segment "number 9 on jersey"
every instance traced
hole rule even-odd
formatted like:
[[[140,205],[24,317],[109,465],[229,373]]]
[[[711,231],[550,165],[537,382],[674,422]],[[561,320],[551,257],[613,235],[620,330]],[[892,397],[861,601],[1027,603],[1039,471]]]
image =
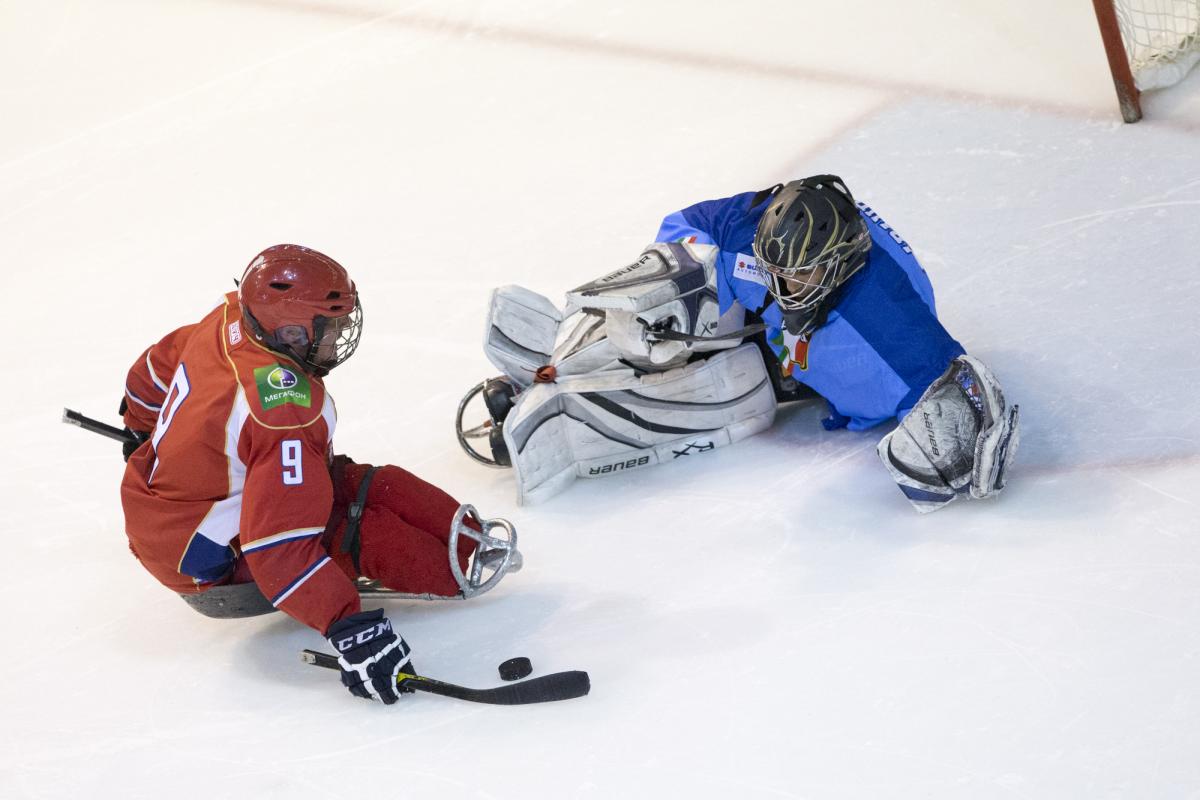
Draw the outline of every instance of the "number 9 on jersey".
[[[301,441],[297,440],[285,440],[281,444],[282,480],[285,485],[298,485],[303,484],[303,475]]]

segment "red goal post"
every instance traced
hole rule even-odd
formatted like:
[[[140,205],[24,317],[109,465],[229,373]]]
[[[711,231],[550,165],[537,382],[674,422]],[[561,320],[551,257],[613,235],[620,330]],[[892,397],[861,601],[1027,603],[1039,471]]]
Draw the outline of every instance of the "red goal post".
[[[1123,117],[1126,122],[1135,122],[1142,117],[1140,95],[1143,91],[1162,88],[1178,83],[1200,59],[1200,0],[1093,0],[1095,10]]]

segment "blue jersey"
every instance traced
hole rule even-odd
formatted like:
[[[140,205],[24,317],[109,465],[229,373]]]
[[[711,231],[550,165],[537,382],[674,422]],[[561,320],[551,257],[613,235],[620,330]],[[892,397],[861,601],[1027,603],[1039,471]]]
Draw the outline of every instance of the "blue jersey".
[[[781,372],[812,388],[829,402],[833,414],[826,426],[862,430],[908,413],[927,387],[945,371],[953,359],[965,352],[937,320],[931,283],[909,247],[871,208],[858,204],[873,240],[867,263],[842,286],[824,324],[806,336],[797,337],[784,330],[781,310],[768,293],[766,280],[753,255],[752,244],[758,221],[770,202],[767,198],[752,206],[754,191],[727,198],[699,203],[665,217],[655,241],[715,244],[719,250],[717,261],[717,292],[722,315],[737,306],[759,314],[767,327],[765,338],[780,363]]]

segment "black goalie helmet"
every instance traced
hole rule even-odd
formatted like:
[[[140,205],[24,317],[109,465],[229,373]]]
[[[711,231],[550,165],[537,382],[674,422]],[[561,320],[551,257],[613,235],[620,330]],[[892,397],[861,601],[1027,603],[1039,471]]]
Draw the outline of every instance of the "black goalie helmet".
[[[814,327],[823,301],[864,265],[871,246],[869,232],[850,192],[839,176],[819,175],[790,182],[778,189],[758,224],[753,244],[754,255],[768,282],[768,289],[781,309],[786,329],[796,335],[807,333]]]

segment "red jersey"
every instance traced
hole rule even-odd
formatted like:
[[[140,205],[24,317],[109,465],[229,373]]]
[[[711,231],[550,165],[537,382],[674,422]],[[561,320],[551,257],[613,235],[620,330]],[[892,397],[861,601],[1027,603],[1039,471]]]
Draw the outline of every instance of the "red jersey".
[[[337,413],[320,379],[305,373],[294,361],[257,343],[243,318],[235,291],[200,322],[177,329],[149,348],[128,372],[126,426],[151,433],[151,439],[129,458],[121,489],[128,538],[134,554],[162,584],[180,593],[199,592],[229,579],[239,558],[244,558],[257,585],[272,604],[323,634],[333,622],[361,609],[354,581],[335,565],[324,548],[321,537],[331,512],[333,490],[328,468]]]

